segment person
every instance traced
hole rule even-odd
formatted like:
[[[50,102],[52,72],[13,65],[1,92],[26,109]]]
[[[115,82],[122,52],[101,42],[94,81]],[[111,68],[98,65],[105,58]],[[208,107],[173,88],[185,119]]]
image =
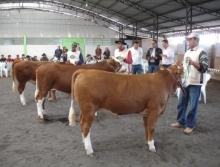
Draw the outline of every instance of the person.
[[[148,52],[147,50],[146,58],[148,61],[148,73],[151,73],[159,71],[159,66],[160,60],[163,58],[159,55],[162,54],[162,50],[161,49],[157,47],[157,41],[154,39],[153,38],[151,45],[152,43],[152,48],[149,48]]]
[[[8,55],[8,59],[7,57],[6,62],[14,62],[14,59],[11,58],[11,55]]]
[[[101,60],[102,59],[101,54],[102,56],[102,48],[101,50],[100,45],[98,45],[95,51],[95,57],[97,60]]]
[[[201,90],[201,86],[203,82],[203,73],[207,72],[208,66],[208,58],[207,54],[199,45],[199,35],[195,33],[191,33],[187,38],[189,46],[190,49],[186,51],[183,62],[184,70],[184,80],[183,84],[187,95],[186,98],[183,94],[181,90],[180,94],[177,109],[178,114],[177,115],[177,122],[170,125],[173,127],[186,127],[184,131],[184,133],[189,134],[192,132],[195,126],[196,122],[196,118],[198,110],[198,102]],[[190,103],[190,108],[188,114],[187,113],[187,108],[189,101]]]
[[[27,55],[25,59],[25,60],[30,61],[31,61],[31,56],[29,55]]]
[[[20,55],[16,55],[16,59],[15,57],[14,62],[20,61],[21,60],[19,56]]]
[[[93,64],[97,63],[97,60],[94,58],[89,54],[88,53],[85,60],[85,64]]]
[[[68,49],[64,48],[63,51],[62,56],[61,54],[61,58],[62,62],[67,62],[67,55]]]
[[[74,43],[72,45],[72,50],[68,51],[67,54],[67,62],[69,62],[76,65],[80,65],[84,63],[82,52],[81,53],[78,49],[77,51],[77,45],[78,44]]]
[[[1,55],[0,63],[1,62],[5,62],[6,60],[7,59],[3,56],[5,55]]]
[[[79,43],[75,43],[77,44],[77,50],[81,52],[82,52],[82,50]]]
[[[161,54],[162,60],[162,66],[165,68],[169,68],[174,62],[174,51],[173,49],[169,47],[168,40],[164,39],[162,42],[162,45],[164,49],[163,48],[163,53]]]
[[[110,55],[110,51],[107,45],[105,48],[104,54],[103,52],[104,58],[105,59],[109,59]]]
[[[120,38],[114,42],[117,44],[117,48],[114,53],[114,57],[118,59],[118,60],[122,62],[122,65],[126,66],[127,71],[125,72],[128,74],[130,74],[130,64],[132,64],[133,60],[132,61],[131,51],[124,47],[126,46],[123,45],[127,45],[124,40],[125,39]]]
[[[49,59],[48,59],[46,54],[44,52],[42,55],[42,59],[41,57],[40,61],[49,61]]]
[[[33,61],[39,61],[36,55],[33,57]]]
[[[21,60],[25,60],[25,54],[22,54]]]
[[[132,59],[133,60],[132,65],[131,73],[134,74],[142,74],[142,63],[143,51],[141,47],[139,47],[139,42],[137,41],[135,41],[133,45],[134,46],[130,48]]]
[[[62,48],[61,50],[59,45],[58,47],[55,51],[55,56],[56,56],[58,60],[60,60],[62,53]]]

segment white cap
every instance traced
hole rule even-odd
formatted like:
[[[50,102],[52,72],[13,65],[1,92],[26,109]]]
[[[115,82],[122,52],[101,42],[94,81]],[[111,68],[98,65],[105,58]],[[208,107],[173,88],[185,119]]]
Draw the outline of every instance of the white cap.
[[[195,38],[199,39],[199,35],[196,33],[192,33],[188,36],[186,37],[189,38]]]

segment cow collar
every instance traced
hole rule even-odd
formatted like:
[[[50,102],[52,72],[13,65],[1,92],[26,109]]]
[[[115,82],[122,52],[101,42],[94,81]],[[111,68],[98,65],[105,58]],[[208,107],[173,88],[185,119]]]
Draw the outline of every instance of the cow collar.
[[[187,94],[184,88],[183,87],[182,83],[181,82],[176,76],[176,75],[173,74],[172,70],[168,69],[167,69],[171,75],[172,75],[175,80],[177,84],[181,89],[185,97],[187,96]]]

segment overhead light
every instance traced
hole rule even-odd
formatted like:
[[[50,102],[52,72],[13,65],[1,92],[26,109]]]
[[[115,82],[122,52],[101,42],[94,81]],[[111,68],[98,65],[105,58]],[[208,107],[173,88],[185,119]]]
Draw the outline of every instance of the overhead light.
[[[86,8],[88,5],[86,1],[86,3]]]

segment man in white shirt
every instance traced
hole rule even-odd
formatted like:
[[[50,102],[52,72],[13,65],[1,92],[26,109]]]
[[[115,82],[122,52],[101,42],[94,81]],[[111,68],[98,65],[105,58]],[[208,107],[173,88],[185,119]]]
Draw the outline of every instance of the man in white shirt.
[[[167,68],[171,66],[174,62],[174,50],[171,48],[169,46],[168,40],[164,39],[162,42],[162,45],[164,49],[163,48],[163,53],[161,54],[162,60],[162,66],[165,68]]]
[[[133,60],[131,72],[133,74],[142,74],[142,61],[143,51],[141,47],[139,47],[139,42],[137,41],[135,41],[133,45],[134,46],[129,49],[131,52],[132,60]]]
[[[127,44],[125,43],[124,39],[121,38],[115,41],[115,42],[117,45],[117,49],[115,50],[114,57],[119,60],[122,64],[127,70],[127,72],[125,73],[130,74],[130,65],[132,62],[133,61],[132,58],[130,50],[127,49],[123,46]]]
[[[81,52],[78,50],[77,49],[77,45],[78,44],[74,43],[72,45],[72,50],[68,51],[67,54],[67,61],[71,63],[76,65],[80,65],[84,63],[83,57]]]

